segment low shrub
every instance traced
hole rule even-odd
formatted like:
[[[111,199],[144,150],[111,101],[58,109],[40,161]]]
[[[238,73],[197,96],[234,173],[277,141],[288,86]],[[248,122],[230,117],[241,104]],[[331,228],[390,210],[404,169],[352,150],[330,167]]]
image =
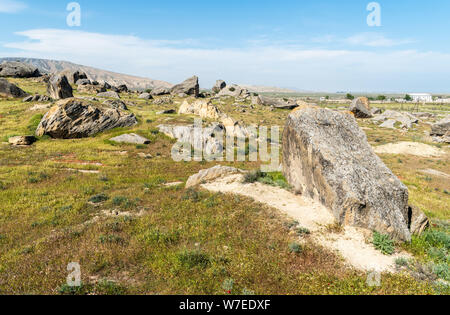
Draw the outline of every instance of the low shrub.
[[[395,252],[395,247],[394,243],[388,235],[386,235],[376,232],[374,232],[372,242],[376,249],[380,251],[385,255],[391,255]]]

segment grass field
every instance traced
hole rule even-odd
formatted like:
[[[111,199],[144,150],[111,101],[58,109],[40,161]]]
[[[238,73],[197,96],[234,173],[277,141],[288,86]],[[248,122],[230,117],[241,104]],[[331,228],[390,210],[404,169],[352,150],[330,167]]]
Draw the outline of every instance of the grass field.
[[[175,115],[156,115],[157,110],[177,108],[176,104],[158,106],[149,101],[138,100],[136,93],[122,97],[136,105],[128,107],[138,118],[139,124],[133,128],[112,130],[87,139],[69,140],[53,140],[45,136],[29,148],[13,148],[6,143],[9,136],[32,134],[45,111],[28,111],[32,104],[14,100],[0,100],[0,150],[0,293],[17,294],[283,294],[448,294],[448,287],[438,287],[431,281],[421,280],[407,272],[383,276],[381,287],[369,287],[366,283],[367,274],[345,267],[341,258],[307,240],[298,251],[293,252],[291,245],[299,239],[292,231],[289,220],[272,209],[242,197],[184,189],[184,185],[168,186],[164,184],[181,181],[185,182],[190,175],[216,164],[204,162],[176,163],[171,158],[170,151],[174,141],[157,132],[158,124],[192,122],[192,118]],[[433,228],[424,236],[415,238],[411,244],[401,245],[417,258],[414,266],[432,264],[440,278],[448,280],[449,221],[450,189],[448,180],[420,173],[421,169],[431,168],[450,174],[448,148],[441,146],[448,154],[441,158],[383,155],[382,159],[409,188],[411,203],[420,207],[433,221]],[[218,106],[225,112],[247,124],[283,125],[289,112],[258,106],[252,110],[247,103],[246,112],[237,111],[232,99]],[[362,121],[370,142],[374,145],[399,141],[413,141],[431,144],[423,133],[431,128],[424,124],[409,132],[382,130],[368,121]],[[151,139],[151,144],[143,146],[113,144],[108,139],[126,132],[134,132]],[[65,286],[69,262],[78,262],[81,267],[83,286],[76,289]],[[44,84],[29,80],[13,79],[19,86],[30,93],[45,93]],[[250,170],[258,168],[259,163],[237,162],[228,165]],[[151,153],[152,159],[143,159],[138,153]]]

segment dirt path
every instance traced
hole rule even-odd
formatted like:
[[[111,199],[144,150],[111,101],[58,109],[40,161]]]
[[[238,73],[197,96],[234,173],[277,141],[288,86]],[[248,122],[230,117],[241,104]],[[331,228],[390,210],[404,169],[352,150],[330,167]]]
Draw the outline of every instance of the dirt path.
[[[209,183],[201,185],[201,187],[210,191],[215,192],[229,193],[241,195],[251,198],[258,202],[265,204],[277,209],[300,223],[302,227],[308,228],[311,232],[312,237],[315,242],[336,252],[342,256],[348,265],[363,271],[395,272],[395,260],[400,257],[410,258],[409,254],[404,252],[396,254],[392,256],[385,256],[366,241],[366,236],[371,233],[367,230],[351,227],[345,227],[341,233],[329,233],[326,227],[335,223],[334,217],[323,205],[311,199],[295,195],[283,189],[266,185],[260,183],[246,184],[242,183],[243,175],[238,174],[224,177]]]
[[[423,143],[411,142],[401,142],[399,143],[392,143],[375,147],[374,146],[374,151],[378,154],[396,154],[413,155],[423,157],[439,157],[446,154],[445,151],[429,145]]]

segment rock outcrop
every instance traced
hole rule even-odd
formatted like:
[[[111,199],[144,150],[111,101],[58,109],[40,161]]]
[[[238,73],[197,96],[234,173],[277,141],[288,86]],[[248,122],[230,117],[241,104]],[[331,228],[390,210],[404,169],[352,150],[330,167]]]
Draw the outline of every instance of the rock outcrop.
[[[22,98],[27,96],[28,94],[24,91],[15,85],[11,83],[5,79],[0,79],[0,96],[14,98]]]
[[[33,136],[13,136],[15,137],[10,137],[8,140],[9,143],[14,146],[28,146],[32,144],[36,141],[36,138]]]
[[[126,104],[122,100],[114,99],[110,99],[103,102],[103,105],[110,106],[108,107],[124,110],[128,110],[128,108]]]
[[[178,112],[180,114],[190,114],[199,116],[205,119],[217,119],[220,117],[220,113],[216,106],[212,104],[211,100],[203,99],[188,99],[183,102]]]
[[[306,107],[290,114],[285,127],[283,137],[283,162],[285,176],[296,192],[309,196],[319,201],[331,210],[338,222],[342,224],[360,227],[378,231],[389,235],[395,239],[410,242],[411,236],[408,226],[408,189],[386,166],[374,152],[367,140],[365,133],[361,130],[353,116],[326,109]]]
[[[429,226],[430,223],[428,218],[418,207],[414,206],[410,206],[409,209],[409,228],[412,234],[420,236]]]
[[[381,124],[380,127],[389,128],[395,128],[395,126],[398,122],[399,127],[405,129],[409,129],[413,127],[413,125],[419,122],[418,118],[406,112],[399,112],[391,110],[387,110],[383,113],[375,116],[372,120],[379,123],[383,122],[386,124]]]
[[[36,131],[37,136],[49,135],[53,138],[66,139],[82,138],[92,136],[106,130],[121,127],[130,127],[137,124],[137,120],[134,114],[130,114],[117,109],[108,108],[93,104],[87,101],[73,98],[59,102],[47,112],[41,121]]]
[[[77,70],[73,70],[68,69],[61,71],[59,74],[62,76],[66,76],[67,79],[70,84],[79,84],[78,81],[83,80],[88,80],[88,76],[84,72]]]
[[[449,143],[450,143],[450,116],[447,116],[447,117],[436,123],[432,125],[432,129],[430,134],[436,142]]]
[[[194,76],[175,86],[170,91],[172,95],[186,94],[187,95],[197,97],[199,96],[199,91],[200,89],[198,80],[199,80],[197,76]]]
[[[354,99],[351,104],[349,110],[349,111],[353,113],[356,118],[371,118],[373,117],[370,105],[369,99],[366,97],[359,97],[355,99]]]
[[[242,173],[243,172],[236,168],[217,165],[217,166],[207,169],[203,170],[198,173],[191,176],[188,180],[186,184],[186,188],[194,187],[201,184],[212,181],[219,178],[229,175]]]
[[[49,94],[51,98],[56,100],[69,98],[73,97],[73,91],[71,86],[66,77],[67,76],[57,74],[52,76],[51,76],[47,85],[47,91]]]
[[[118,143],[137,144],[139,145],[150,144],[150,140],[136,134],[132,133],[130,134],[124,134],[110,139],[110,141],[116,142]]]
[[[107,98],[109,98],[120,99],[120,95],[116,92],[112,91],[107,91],[109,92],[105,92],[99,93],[97,95],[98,97]]]
[[[226,87],[226,82],[222,80],[217,80],[216,83],[212,89],[212,92],[216,94],[218,93]]]
[[[225,96],[230,96],[232,97],[245,99],[251,96],[248,90],[237,85],[233,84],[228,86],[227,86],[220,91],[216,96],[218,97]]]
[[[166,87],[157,87],[153,89],[152,90],[151,94],[154,96],[158,96],[171,94],[170,93],[171,89]]]
[[[41,75],[38,69],[35,67],[27,63],[10,61],[11,62],[4,62],[0,64],[0,77],[6,77],[23,78],[40,77]]]
[[[278,109],[286,109],[291,110],[296,108],[299,106],[296,101],[287,99],[280,99],[263,96],[258,96],[261,101],[262,105],[267,106],[271,106]]]
[[[35,95],[31,95],[24,98],[23,101],[24,102],[51,102],[52,100],[49,96],[36,94]]]
[[[140,99],[149,100],[153,99],[153,96],[149,93],[144,93],[140,94],[138,98]]]

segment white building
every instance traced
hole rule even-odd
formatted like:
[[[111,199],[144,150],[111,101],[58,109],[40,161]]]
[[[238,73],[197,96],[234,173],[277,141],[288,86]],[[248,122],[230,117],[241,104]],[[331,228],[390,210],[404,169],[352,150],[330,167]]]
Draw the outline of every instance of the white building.
[[[409,94],[413,100],[413,102],[426,102],[430,103],[433,102],[433,98],[431,94],[425,93],[413,93]]]

